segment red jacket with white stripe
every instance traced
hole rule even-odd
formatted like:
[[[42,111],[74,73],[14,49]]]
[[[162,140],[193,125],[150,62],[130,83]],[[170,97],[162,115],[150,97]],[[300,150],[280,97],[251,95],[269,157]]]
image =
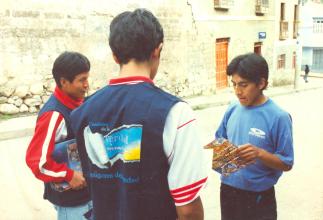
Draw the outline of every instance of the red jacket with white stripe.
[[[56,111],[49,111],[40,115],[37,121],[36,126],[33,137],[28,147],[26,155],[26,162],[28,166],[36,177],[46,183],[51,182],[60,182],[65,181],[70,182],[73,176],[73,170],[69,169],[66,164],[56,163],[51,157],[52,152],[54,148],[55,143],[63,141],[67,136],[67,130],[64,118],[60,112]],[[72,110],[79,106],[84,100],[74,100],[67,95],[57,87],[56,88],[53,95],[65,106]]]

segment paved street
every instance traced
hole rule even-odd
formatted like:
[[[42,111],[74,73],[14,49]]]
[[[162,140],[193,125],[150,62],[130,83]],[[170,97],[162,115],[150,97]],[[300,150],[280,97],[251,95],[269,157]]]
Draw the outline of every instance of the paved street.
[[[317,89],[281,96],[276,96],[273,99],[290,112],[293,118],[295,147],[295,165],[292,171],[285,173],[276,187],[276,191],[278,203],[278,220],[323,220],[323,161],[321,158],[323,154],[323,102],[321,101],[323,94],[323,89]],[[42,183],[34,178],[25,165],[24,156],[30,137],[14,139],[0,142],[0,192],[1,196],[0,201],[0,220],[55,220],[55,212],[50,204],[42,199]],[[220,106],[197,111],[196,112],[201,130],[200,135],[204,145],[213,138],[213,134],[219,123],[227,106]],[[202,195],[205,211],[206,220],[213,220],[220,219],[219,198],[219,176],[211,171],[208,185]]]

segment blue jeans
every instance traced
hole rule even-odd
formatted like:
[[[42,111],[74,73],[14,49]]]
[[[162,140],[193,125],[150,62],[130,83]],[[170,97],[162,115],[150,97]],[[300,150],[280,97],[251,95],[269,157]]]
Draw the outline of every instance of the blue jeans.
[[[54,205],[55,208],[57,212],[57,220],[87,220],[84,215],[86,213],[90,210],[92,209],[92,201],[88,201],[90,202],[77,206],[73,207],[65,207]]]

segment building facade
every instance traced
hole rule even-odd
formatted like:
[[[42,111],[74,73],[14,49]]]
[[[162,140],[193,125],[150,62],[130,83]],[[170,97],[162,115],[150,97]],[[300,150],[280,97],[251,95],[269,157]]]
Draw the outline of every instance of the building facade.
[[[300,38],[302,46],[302,70],[306,64],[309,65],[311,72],[323,73],[323,2],[319,1],[308,1],[302,5],[301,23],[300,32]]]
[[[296,71],[300,66],[298,61],[300,57],[298,37],[299,28],[299,16],[300,10],[298,0],[286,0],[284,1],[272,1],[275,2],[275,34],[273,52],[273,63],[274,77],[272,82],[273,86],[280,85],[288,84],[292,84],[296,76]]]
[[[211,74],[215,74],[215,77],[209,76],[210,82],[215,81],[215,89],[217,90],[228,86],[228,80],[225,74],[225,70],[226,66],[231,59],[237,55],[249,52],[255,52],[264,56],[269,64],[270,74],[270,85],[277,86],[279,85],[290,84],[294,81],[296,67],[297,43],[297,39],[299,16],[299,8],[297,0],[274,1],[270,0],[247,0],[243,1],[225,0],[203,1],[191,0],[195,21],[204,40],[200,40],[205,47],[210,49],[203,60],[208,61],[208,69],[215,69]]]
[[[185,97],[215,93],[227,88],[230,84],[225,72],[227,65],[234,56],[249,52],[255,52],[264,56],[268,62],[270,69],[270,85],[276,85],[287,84],[293,82],[296,51],[295,22],[297,25],[297,0],[243,0],[158,0],[154,1],[144,0],[128,0],[124,1],[116,0],[103,1],[99,0],[78,0],[68,1],[46,0],[42,1],[26,0],[1,0],[0,5],[0,31],[1,35],[0,50],[0,113],[36,112],[47,99],[55,84],[51,74],[51,67],[56,57],[65,50],[71,50],[78,51],[86,55],[91,61],[91,71],[90,84],[92,92],[104,86],[109,78],[117,76],[118,66],[114,63],[108,43],[109,25],[114,16],[123,11],[143,7],[149,9],[158,17],[164,28],[165,38],[159,71],[155,83],[164,89],[181,97]]]

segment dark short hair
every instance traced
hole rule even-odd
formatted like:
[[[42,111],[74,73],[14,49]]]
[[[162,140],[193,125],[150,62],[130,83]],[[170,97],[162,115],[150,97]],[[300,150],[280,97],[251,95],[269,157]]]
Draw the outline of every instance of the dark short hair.
[[[127,11],[120,14],[115,17],[112,21],[110,25],[109,45],[113,53],[117,58],[120,64],[127,64],[130,59],[134,59],[139,62],[146,61],[150,59],[151,54],[155,48],[157,48],[163,40],[164,36],[162,27],[157,18],[149,11],[145,9],[137,9],[132,12]]]
[[[261,78],[264,78],[267,82],[268,80],[268,65],[265,59],[261,56],[257,54],[253,53],[249,53],[241,55],[240,55],[234,58],[230,63],[227,68],[227,75],[232,76],[233,74],[237,74],[241,77],[250,81],[258,84],[260,82]]]
[[[90,63],[87,57],[86,57],[80,53],[76,52],[73,52],[65,51],[57,57],[53,65],[52,72],[54,78],[56,83],[59,87],[61,87],[60,80],[62,77],[66,79],[71,82],[72,82],[77,75],[85,72],[89,72],[90,68]]]

